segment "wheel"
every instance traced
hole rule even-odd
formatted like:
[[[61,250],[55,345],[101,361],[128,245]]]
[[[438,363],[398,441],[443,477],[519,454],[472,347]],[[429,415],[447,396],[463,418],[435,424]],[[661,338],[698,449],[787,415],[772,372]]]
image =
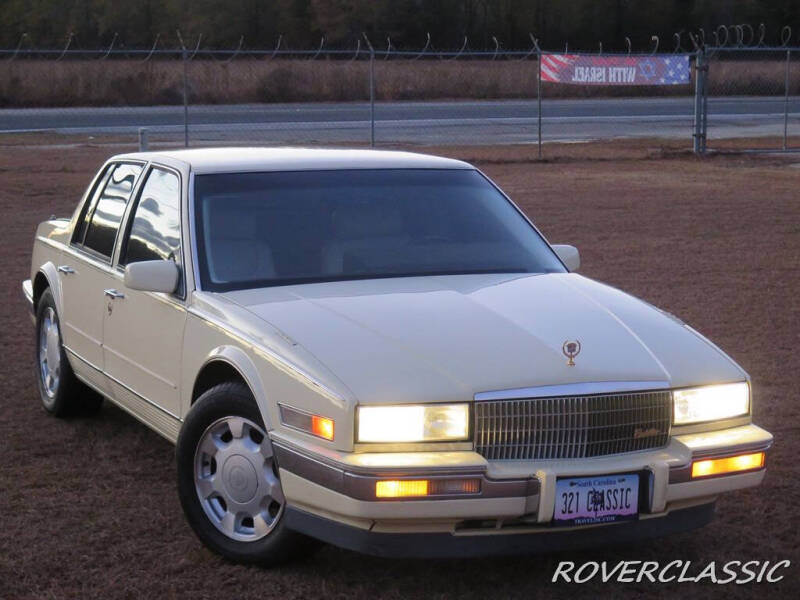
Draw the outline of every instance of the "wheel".
[[[310,549],[309,539],[285,527],[284,516],[286,505],[271,444],[264,427],[260,412],[250,390],[243,384],[232,382],[218,385],[205,392],[197,401],[184,422],[177,442],[176,455],[179,497],[187,520],[198,537],[211,549],[229,560],[271,566],[291,559]]]
[[[102,397],[77,380],[67,359],[61,337],[60,323],[53,296],[49,288],[43,292],[37,306],[36,333],[36,351],[35,372],[42,403],[47,412],[60,417],[79,412],[96,412],[102,404]]]

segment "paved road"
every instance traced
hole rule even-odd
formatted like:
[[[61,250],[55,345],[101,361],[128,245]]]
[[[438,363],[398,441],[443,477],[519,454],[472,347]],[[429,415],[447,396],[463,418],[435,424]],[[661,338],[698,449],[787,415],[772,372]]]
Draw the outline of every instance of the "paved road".
[[[193,140],[272,142],[339,142],[368,140],[370,133],[370,106],[364,103],[306,103],[300,104],[230,105],[224,106],[200,105],[189,108],[190,135]],[[378,141],[429,143],[510,143],[531,142],[537,139],[537,101],[506,101],[432,102],[402,102],[378,103],[375,108],[375,134]],[[692,97],[675,98],[591,99],[545,100],[542,107],[543,135],[544,140],[575,140],[618,137],[690,137],[694,107]],[[27,109],[0,109],[0,132],[52,130],[61,133],[100,134],[133,134],[141,127],[147,127],[154,136],[181,136],[183,129],[183,108],[178,106],[138,107]],[[768,135],[782,135],[784,100],[778,97],[717,98],[709,101],[709,135],[717,138]],[[800,134],[800,97],[789,100],[789,133]]]

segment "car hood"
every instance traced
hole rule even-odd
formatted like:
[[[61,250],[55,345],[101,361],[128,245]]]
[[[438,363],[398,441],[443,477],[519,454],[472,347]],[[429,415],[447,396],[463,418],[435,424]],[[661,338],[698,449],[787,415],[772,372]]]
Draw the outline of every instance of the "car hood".
[[[396,403],[468,400],[480,392],[575,383],[608,382],[650,382],[678,387],[708,383],[743,380],[747,374],[715,346],[671,315],[616,289],[575,274],[548,274],[544,275],[469,275],[386,279],[311,284],[229,292],[223,295],[290,338],[334,374],[361,403]],[[580,351],[571,367],[562,350],[566,341],[580,341]]]

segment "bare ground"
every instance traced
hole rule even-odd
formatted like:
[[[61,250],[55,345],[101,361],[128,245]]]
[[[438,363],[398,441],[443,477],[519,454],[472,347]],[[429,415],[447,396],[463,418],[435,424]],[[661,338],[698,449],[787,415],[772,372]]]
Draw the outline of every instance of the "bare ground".
[[[650,141],[548,146],[547,162],[536,162],[533,147],[439,148],[442,153],[475,161],[529,213],[552,242],[572,242],[581,248],[584,274],[619,286],[673,313],[716,341],[752,374],[755,393],[755,421],[776,435],[764,486],[723,496],[717,504],[718,519],[703,530],[638,545],[547,556],[455,561],[383,560],[326,547],[303,561],[274,571],[228,564],[202,547],[183,519],[176,493],[173,447],[115,407],[106,405],[98,416],[56,421],[40,408],[32,377],[33,331],[21,298],[20,281],[27,278],[34,225],[51,214],[69,214],[93,172],[116,147],[78,144],[71,147],[31,147],[21,142],[0,146],[0,326],[5,353],[0,366],[0,457],[0,598],[150,597],[235,598],[444,598],[614,596],[659,597],[667,593],[689,596],[799,596],[800,538],[798,527],[800,410],[797,399],[800,380],[800,172],[788,157],[720,156],[697,160],[677,145]],[[549,583],[558,560],[624,560],[692,560],[698,570],[713,560],[792,560],[782,583],[723,586],[690,584],[556,585]]]

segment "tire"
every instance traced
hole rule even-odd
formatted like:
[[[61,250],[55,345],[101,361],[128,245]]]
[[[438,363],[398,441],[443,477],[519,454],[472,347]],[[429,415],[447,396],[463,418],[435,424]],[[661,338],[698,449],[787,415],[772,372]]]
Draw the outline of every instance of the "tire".
[[[102,396],[89,388],[75,377],[65,352],[61,336],[60,322],[52,293],[48,287],[42,294],[37,305],[36,334],[34,370],[42,405],[47,412],[58,417],[62,417],[79,413],[96,413],[102,405]]]
[[[269,438],[266,434],[260,412],[250,390],[242,383],[230,382],[217,385],[204,393],[197,401],[186,418],[177,441],[176,457],[179,498],[188,522],[200,540],[213,551],[234,562],[274,566],[302,555],[313,549],[309,538],[286,528],[284,516],[286,504],[280,484],[277,467]]]

